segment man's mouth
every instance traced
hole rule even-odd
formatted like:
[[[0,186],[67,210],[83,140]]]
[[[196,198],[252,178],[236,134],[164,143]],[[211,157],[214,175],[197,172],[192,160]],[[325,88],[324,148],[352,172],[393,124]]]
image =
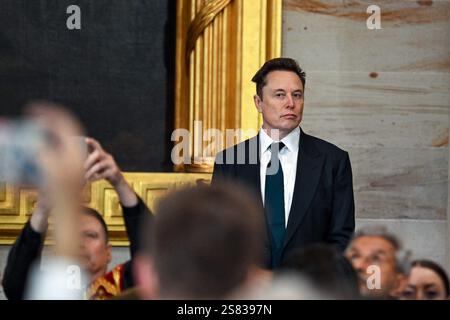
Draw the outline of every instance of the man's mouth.
[[[283,115],[282,118],[289,119],[294,119],[298,117],[294,114],[285,114],[287,115]]]
[[[358,281],[363,284],[365,284],[367,281],[367,277],[368,279],[367,275],[363,275],[359,274],[358,277]]]
[[[89,261],[89,256],[86,254],[81,254],[83,253],[79,254],[78,255],[78,259],[80,262],[81,263],[88,263]]]

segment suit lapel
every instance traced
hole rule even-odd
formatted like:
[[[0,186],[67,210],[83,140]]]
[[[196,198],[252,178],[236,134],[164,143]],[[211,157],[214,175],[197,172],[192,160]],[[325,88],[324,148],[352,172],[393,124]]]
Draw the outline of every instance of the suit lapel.
[[[316,191],[317,186],[321,176],[324,160],[324,156],[319,153],[313,144],[310,137],[301,131],[297,164],[296,179],[294,189],[293,196],[286,233],[284,243],[285,247],[301,223],[306,214],[312,200]]]

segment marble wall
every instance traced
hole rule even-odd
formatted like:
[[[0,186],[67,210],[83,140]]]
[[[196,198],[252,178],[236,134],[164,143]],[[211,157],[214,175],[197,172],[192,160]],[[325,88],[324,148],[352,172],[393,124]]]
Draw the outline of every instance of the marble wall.
[[[373,0],[369,1],[347,0],[284,0],[283,5],[283,35],[282,54],[297,59],[307,75],[305,98],[305,112],[302,125],[305,131],[334,143],[349,152],[353,168],[357,222],[357,228],[369,224],[384,224],[402,239],[406,247],[413,249],[414,256],[431,258],[450,268],[450,247],[447,239],[449,210],[448,199],[449,150],[448,146],[450,99],[450,1]],[[374,4],[381,8],[381,29],[369,30],[366,24],[368,16],[367,7]]]

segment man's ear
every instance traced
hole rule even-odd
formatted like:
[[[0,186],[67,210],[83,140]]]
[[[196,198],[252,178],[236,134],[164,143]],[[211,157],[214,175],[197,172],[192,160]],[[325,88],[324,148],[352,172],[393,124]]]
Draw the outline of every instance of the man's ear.
[[[146,255],[137,255],[133,260],[133,266],[132,264],[134,281],[141,297],[146,300],[151,300],[158,299],[159,284],[157,275],[153,260],[152,258]]]
[[[253,96],[254,100],[255,106],[260,114],[261,112],[262,114],[262,108],[261,103],[262,105],[262,100],[257,94]]]

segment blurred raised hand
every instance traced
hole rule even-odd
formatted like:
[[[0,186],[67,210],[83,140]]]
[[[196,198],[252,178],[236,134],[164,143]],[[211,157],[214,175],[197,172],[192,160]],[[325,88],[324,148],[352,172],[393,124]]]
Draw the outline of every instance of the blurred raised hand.
[[[34,217],[31,222],[33,227],[42,230],[46,227],[50,205],[54,216],[54,224],[55,248],[58,255],[70,257],[75,257],[78,249],[79,232],[77,227],[83,184],[83,166],[84,154],[82,149],[74,137],[83,136],[83,131],[80,122],[67,110],[63,107],[48,103],[34,103],[26,107],[26,117],[40,125],[47,134],[49,142],[47,147],[40,152],[37,160],[42,171],[43,181],[40,192],[45,196],[40,197]]]
[[[138,198],[133,190],[126,180],[121,170],[117,164],[113,156],[105,151],[99,142],[92,138],[85,138],[86,145],[90,151],[84,163],[85,174],[84,178],[90,182],[96,181],[102,179],[106,179],[114,188],[118,194],[120,202],[127,207],[132,207],[138,203]]]
[[[45,187],[51,188],[53,192],[59,193],[59,188],[63,188],[62,191],[79,191],[83,184],[83,164],[84,156],[82,148],[76,143],[74,138],[83,135],[83,130],[81,125],[77,119],[67,110],[60,106],[47,103],[33,103],[27,107],[26,112],[27,117],[41,126],[47,134],[49,142],[47,147],[39,154],[39,162],[45,178]]]

